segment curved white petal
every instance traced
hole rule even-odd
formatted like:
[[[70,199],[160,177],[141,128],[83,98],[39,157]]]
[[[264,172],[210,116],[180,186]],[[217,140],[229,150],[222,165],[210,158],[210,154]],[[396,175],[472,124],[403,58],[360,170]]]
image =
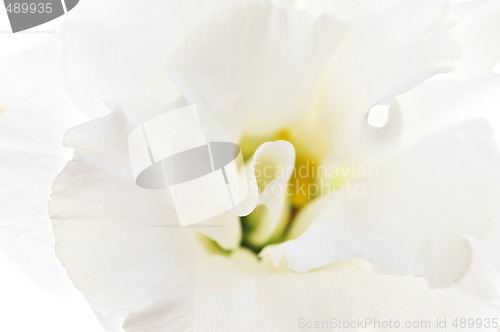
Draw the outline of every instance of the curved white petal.
[[[406,146],[427,135],[438,130],[444,126],[468,119],[479,117],[486,118],[496,131],[500,128],[500,115],[498,111],[500,107],[500,74],[489,74],[481,77],[477,77],[464,80],[458,80],[448,75],[439,79],[432,79],[402,95],[398,98],[403,114],[404,112],[403,123],[405,129],[402,136],[402,144]],[[497,133],[496,139],[500,138]]]
[[[157,330],[161,326],[187,330],[192,324],[193,289],[192,284],[194,260],[197,256],[193,253],[192,230],[178,227],[173,205],[167,190],[150,190],[137,187],[132,173],[128,151],[128,134],[144,121],[165,111],[166,100],[146,98],[116,103],[116,110],[105,118],[97,119],[68,131],[65,144],[75,149],[74,157],[54,182],[50,210],[57,245],[56,251],[74,283],[85,295],[105,324],[112,330],[143,331]],[[216,239],[223,239],[221,245],[231,245],[232,240],[222,235]],[[175,103],[168,107],[177,107]]]
[[[139,2],[130,0],[115,0],[109,1],[85,0],[64,16],[60,32],[65,45],[65,68],[67,88],[81,110],[92,117],[105,115],[109,112],[102,100],[117,96],[146,93],[157,94],[170,93],[177,90],[167,77],[166,68],[169,58],[191,30],[202,21],[218,10],[228,5],[231,1],[206,2],[197,0],[175,1],[152,0]]]
[[[471,251],[466,237],[485,239],[499,216],[498,201],[500,197],[500,162],[487,125],[479,119],[447,130],[419,142],[396,155],[379,168],[378,176],[358,184],[365,189],[358,195],[349,195],[348,191],[322,199],[329,200],[328,207],[308,217],[315,218],[304,234],[293,240],[264,249],[263,255],[269,255],[277,265],[285,257],[290,268],[296,271],[305,271],[323,266],[335,261],[358,257],[370,260],[377,270],[385,273],[408,274],[425,277],[432,286],[447,286],[460,279],[468,269],[471,259]]]
[[[472,252],[472,258],[470,266],[466,274],[453,287],[457,290],[465,294],[470,294],[488,299],[492,299],[497,298],[500,293],[500,260],[497,253],[500,251],[500,235],[498,231],[499,227],[498,223],[495,229],[486,240],[481,241],[474,239],[468,239]]]
[[[238,125],[245,127],[240,129],[251,135],[261,135],[272,134],[294,120],[313,103],[321,77],[344,29],[336,20],[330,17],[313,18],[306,13],[287,8],[282,8],[263,2],[251,2],[247,4],[235,6],[216,15],[199,25],[173,57],[169,67],[169,74],[191,103],[195,103],[202,111],[234,113],[241,118]]]
[[[23,51],[14,53],[0,61],[0,206],[0,244],[14,264],[33,281],[51,290],[54,294],[71,296],[73,288],[54,252],[54,239],[50,222],[47,213],[47,206],[52,181],[70,157],[70,153],[61,146],[62,138],[66,129],[76,124],[80,119],[64,92],[61,68],[61,46],[56,40],[40,38],[37,43]]]
[[[198,332],[223,332],[236,331],[243,332],[266,331],[418,331],[426,330],[424,325],[411,329],[398,328],[384,329],[372,325],[349,328],[333,327],[338,320],[353,321],[369,319],[383,321],[391,319],[395,323],[432,321],[432,326],[426,329],[437,332],[436,319],[448,319],[447,327],[438,330],[443,331],[453,331],[452,322],[455,317],[474,317],[494,315],[496,308],[484,301],[449,290],[430,290],[424,280],[411,277],[383,276],[374,273],[368,264],[358,261],[352,261],[335,264],[316,271],[300,274],[284,271],[278,271],[259,263],[252,254],[243,251],[235,253],[231,258],[214,256],[206,260],[199,269],[198,288],[196,307]],[[315,324],[314,321],[319,321],[315,327],[305,324]]]
[[[397,107],[393,107],[387,126],[375,130],[368,124],[367,117],[370,108],[377,104],[389,104],[395,95],[400,94],[421,83],[426,79],[437,73],[450,71],[460,53],[453,34],[453,23],[450,17],[447,2],[439,0],[409,1],[398,1],[390,0],[380,2],[358,1],[354,3],[343,1],[333,1],[334,8],[341,7],[339,16],[345,19],[349,25],[348,33],[341,43],[332,60],[329,78],[325,88],[327,92],[325,103],[331,123],[336,126],[332,132],[333,152],[338,159],[370,160],[384,154],[397,143],[401,129],[401,122]]]
[[[457,71],[454,76],[458,78],[476,78],[482,75],[489,74],[500,59],[500,45],[498,42],[500,35],[500,2],[493,0],[481,0],[459,3],[454,5],[458,20],[458,29],[460,42],[463,47],[463,57],[457,67]]]
[[[272,238],[288,218],[289,207],[287,199],[288,193],[288,182],[293,172],[295,161],[295,151],[293,145],[286,141],[277,141],[263,143],[256,151],[247,168],[249,175],[249,187],[251,192],[247,203],[253,212],[244,222],[251,223],[248,230],[249,234],[247,239],[252,243],[258,245],[262,245]],[[258,212],[253,209],[259,209]]]

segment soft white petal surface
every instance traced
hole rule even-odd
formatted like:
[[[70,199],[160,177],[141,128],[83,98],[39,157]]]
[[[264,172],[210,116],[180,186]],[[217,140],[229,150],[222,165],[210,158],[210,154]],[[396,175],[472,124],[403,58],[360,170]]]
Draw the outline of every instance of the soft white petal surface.
[[[362,183],[366,191],[361,195],[341,195],[326,196],[311,205],[324,204],[325,209],[318,209],[312,216],[305,213],[312,223],[303,235],[282,244],[266,248],[263,255],[269,255],[277,265],[285,257],[290,268],[296,271],[306,271],[340,260],[359,257],[369,260],[377,270],[385,273],[410,274],[426,277],[431,286],[447,286],[461,278],[467,270],[471,260],[471,252],[466,237],[485,239],[499,217],[498,204],[500,192],[500,164],[489,126],[480,120],[457,126],[425,139],[396,155],[379,168],[378,176]]]
[[[52,181],[70,157],[70,152],[61,146],[62,138],[66,129],[78,123],[78,115],[64,93],[60,66],[61,56],[61,47],[54,39],[40,38],[37,44],[23,51],[16,52],[0,61],[0,229],[0,244],[14,264],[36,282],[56,293],[73,294],[73,288],[54,252],[54,238],[47,212],[47,206]]]
[[[493,0],[479,0],[460,3],[454,5],[455,12],[458,18],[458,25],[459,39],[463,49],[463,56],[457,67],[457,72],[453,74],[457,78],[476,78],[490,73],[492,69],[500,59],[500,44],[498,41],[500,38],[500,2]]]
[[[495,139],[500,142],[497,131],[500,127],[500,86],[500,75],[491,73],[490,74],[459,81],[452,75],[446,75],[440,78],[432,79],[402,95],[398,98],[403,114],[404,112],[403,123],[405,129],[402,136],[402,145],[408,145],[429,134],[437,131],[444,126],[468,119],[482,117],[489,121],[495,130]]]
[[[382,156],[393,149],[398,141],[401,130],[401,119],[397,105],[392,106],[387,125],[381,128],[374,128],[369,125],[366,118],[371,107],[377,104],[388,104],[393,102],[393,97],[408,90],[436,73],[450,71],[453,67],[453,61],[459,56],[459,50],[453,38],[453,24],[446,1],[425,0],[421,1],[408,0],[404,1],[337,1],[298,1],[298,6],[316,13],[333,12],[347,22],[349,29],[335,53],[331,63],[329,78],[323,88],[326,94],[325,103],[332,126],[333,153],[337,159],[369,160]]]
[[[166,190],[148,190],[137,187],[131,169],[128,152],[128,134],[141,122],[164,111],[166,101],[146,99],[141,102],[122,102],[116,111],[104,118],[95,120],[70,130],[65,139],[65,144],[76,149],[74,157],[54,183],[50,208],[57,244],[57,253],[75,284],[83,293],[106,325],[124,328],[128,331],[137,331],[140,325],[143,331],[157,330],[161,326],[169,326],[178,330],[188,329],[192,322],[192,301],[193,297],[191,285],[193,257],[190,245],[190,231],[179,227],[173,206]],[[161,317],[156,316],[161,311]]]
[[[193,0],[173,1],[151,0],[144,1],[122,0],[87,0],[81,2],[64,17],[61,33],[65,46],[65,70],[68,90],[81,110],[92,117],[105,115],[109,112],[102,100],[117,96],[145,93],[162,94],[177,90],[167,77],[166,68],[169,58],[185,37],[195,26],[215,12],[233,2],[228,0],[207,1]]]
[[[326,327],[315,329],[299,325],[301,318],[310,321],[328,321],[333,318],[345,320],[354,320],[367,318],[405,322],[424,321],[431,320],[434,325],[436,318],[449,318],[448,327],[442,331],[453,331],[451,324],[453,317],[472,317],[493,315],[495,307],[488,307],[478,299],[448,290],[430,290],[424,280],[411,277],[383,276],[374,273],[368,264],[357,261],[338,263],[322,269],[303,274],[276,270],[258,262],[253,254],[241,250],[229,258],[218,256],[209,257],[198,269],[198,288],[196,306],[198,331],[207,332],[236,331],[240,332],[309,331],[400,331],[404,329],[378,329],[367,325],[368,329],[330,328]],[[404,331],[421,331],[425,328],[415,328]],[[432,331],[438,330],[433,326]]]
[[[242,130],[249,134],[258,135],[272,134],[292,121],[312,104],[322,76],[341,35],[344,30],[342,25],[332,17],[314,18],[306,13],[287,8],[282,8],[263,2],[256,1],[243,5],[238,5],[215,15],[197,28],[173,57],[169,69],[169,74],[191,103],[195,103],[201,110],[213,113],[236,113],[238,120],[232,126],[243,126]]]

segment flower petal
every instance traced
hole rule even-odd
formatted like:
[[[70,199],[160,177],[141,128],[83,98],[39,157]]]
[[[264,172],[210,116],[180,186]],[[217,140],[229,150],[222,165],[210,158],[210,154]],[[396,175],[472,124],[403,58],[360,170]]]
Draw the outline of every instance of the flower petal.
[[[103,2],[98,0],[81,1],[72,11],[65,15],[61,29],[65,47],[65,68],[68,90],[76,102],[80,110],[93,117],[106,115],[109,110],[101,100],[116,96],[147,93],[154,94],[172,93],[177,90],[169,80],[165,70],[169,58],[185,37],[195,26],[218,10],[233,2],[224,0],[210,3],[197,0],[175,1],[163,1],[159,0],[143,2],[116,0]]]
[[[363,185],[364,191],[357,196],[345,192],[322,199],[328,200],[327,208],[316,213],[309,228],[296,239],[264,249],[263,255],[269,255],[277,265],[285,257],[290,268],[296,271],[305,271],[322,266],[338,260],[360,257],[369,260],[380,272],[424,276],[432,286],[447,286],[461,278],[467,270],[471,260],[471,252],[466,237],[485,239],[498,217],[498,201],[500,193],[500,162],[492,140],[489,128],[483,121],[477,120],[448,130],[421,141],[397,155],[379,168],[378,176],[357,185]]]
[[[462,277],[458,283],[453,286],[456,290],[465,294],[469,294],[489,299],[497,298],[500,293],[500,260],[497,254],[500,250],[500,235],[499,231],[500,227],[497,223],[495,228],[486,240],[468,239],[473,255],[471,264],[466,274]]]
[[[240,219],[239,217],[229,212],[211,219],[197,224],[195,229],[209,238],[215,241],[223,250],[233,250],[239,247],[241,242],[242,234]]]
[[[458,78],[476,78],[479,76],[490,73],[493,68],[500,59],[500,46],[498,42],[500,35],[500,2],[492,0],[481,0],[479,1],[472,1],[454,4],[455,11],[459,19],[458,29],[461,45],[463,45],[463,57],[457,67],[457,72],[453,74]]]
[[[426,79],[437,73],[450,71],[460,52],[453,38],[453,25],[450,19],[447,2],[439,0],[409,1],[398,1],[391,0],[374,3],[362,2],[360,9],[352,4],[350,12],[346,2],[339,1],[346,8],[345,13],[338,14],[350,24],[350,29],[333,58],[331,71],[326,87],[327,91],[326,104],[334,128],[332,140],[336,144],[332,148],[337,159],[371,160],[379,154],[385,154],[388,147],[392,148],[399,138],[401,123],[396,106],[392,112],[387,125],[375,131],[368,123],[367,118],[369,110],[376,104],[389,104],[395,95],[400,94],[421,83]]]
[[[293,145],[286,141],[277,141],[263,143],[255,153],[248,167],[248,171],[250,175],[249,186],[250,190],[259,190],[255,195],[252,191],[249,196],[251,202],[249,202],[252,210],[256,208],[261,210],[251,212],[253,213],[244,222],[251,223],[247,240],[253,244],[258,246],[264,244],[271,239],[287,219],[289,208],[287,198],[287,184],[292,174],[295,161],[295,151]]]
[[[31,47],[3,58],[0,62],[0,138],[0,244],[14,264],[33,281],[59,295],[74,296],[73,288],[54,252],[54,238],[46,207],[52,181],[70,157],[69,151],[60,146],[65,129],[76,124],[81,120],[64,93],[61,68],[61,46],[56,40],[43,38],[38,40]]]
[[[292,121],[312,104],[321,77],[343,30],[342,26],[331,17],[314,18],[303,12],[274,6],[263,2],[250,2],[219,13],[197,27],[184,44],[172,58],[169,68],[169,74],[190,102],[196,104],[200,110],[215,113],[223,111],[227,113],[235,112],[241,116],[242,130],[251,135],[261,135],[272,134]]]
[[[500,117],[498,111],[500,107],[500,96],[498,92],[500,88],[500,74],[489,74],[481,77],[477,77],[464,80],[457,80],[452,76],[446,75],[439,79],[432,79],[402,95],[398,99],[404,116],[403,120],[405,129],[402,138],[402,145],[408,145],[425,136],[437,131],[442,127],[472,118],[481,117],[487,119],[494,128],[500,128]]]
[[[128,134],[139,124],[165,110],[166,101],[148,99],[122,102],[113,113],[103,119],[97,119],[68,131],[64,143],[75,149],[74,157],[54,183],[50,209],[57,244],[56,251],[74,283],[83,293],[101,318],[109,328],[123,328],[128,331],[158,330],[160,326],[171,330],[188,329],[192,321],[192,289],[191,285],[195,255],[192,244],[192,230],[178,227],[172,202],[167,190],[150,190],[137,187],[132,174],[128,150]],[[162,317],[156,316],[157,312],[162,312]]]
[[[495,306],[479,299],[448,290],[430,290],[423,280],[412,277],[382,276],[374,272],[366,262],[356,261],[337,263],[319,270],[301,274],[269,269],[251,254],[241,250],[229,258],[214,256],[207,259],[199,271],[197,299],[196,304],[198,331],[212,332],[297,331],[350,331],[390,331],[374,325],[347,327],[341,325],[336,327],[329,324],[340,324],[339,320],[357,323],[359,318],[363,323],[367,319],[383,321],[390,319],[401,324],[407,322],[431,322],[432,326],[426,329],[435,330],[436,318],[449,320],[447,326],[441,331],[453,331],[452,322],[454,317],[478,317],[482,315],[486,317],[494,313]],[[392,328],[396,330],[420,331],[426,328],[422,325],[413,329]]]

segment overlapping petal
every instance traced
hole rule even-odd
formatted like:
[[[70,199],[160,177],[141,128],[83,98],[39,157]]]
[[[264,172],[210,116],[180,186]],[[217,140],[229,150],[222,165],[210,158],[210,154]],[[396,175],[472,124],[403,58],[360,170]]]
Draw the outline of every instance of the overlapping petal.
[[[118,331],[193,330],[204,331],[251,331],[298,330],[298,318],[329,319],[332,313],[351,319],[361,316],[411,318],[455,314],[486,309],[477,299],[448,290],[430,290],[424,281],[413,277],[381,276],[351,258],[364,258],[382,273],[423,275],[432,286],[449,286],[466,273],[472,258],[470,243],[487,237],[499,214],[495,204],[500,197],[499,163],[487,126],[480,122],[456,127],[418,143],[380,165],[379,176],[363,183],[366,192],[358,197],[339,196],[322,198],[304,209],[293,227],[308,225],[304,234],[280,245],[267,247],[262,256],[279,264],[283,258],[293,270],[310,272],[302,275],[270,268],[243,250],[228,256],[201,254],[190,230],[176,228],[174,210],[166,190],[152,191],[136,187],[127,154],[128,133],[138,125],[165,110],[165,100],[117,103],[113,114],[69,131],[65,144],[75,148],[74,158],[55,182],[50,209],[58,242],[57,252],[77,287],[82,290],[107,328]],[[364,2],[333,1],[342,19],[350,23],[348,32],[332,15],[316,16],[263,2],[239,3],[212,16],[213,9],[201,12],[206,21],[198,26],[170,61],[169,74],[184,96],[169,108],[193,102],[210,123],[209,134],[235,142],[243,135],[269,136],[290,125],[300,126],[304,114],[315,104],[331,127],[332,160],[365,160],[395,146],[401,131],[401,108],[394,98],[436,73],[450,70],[458,52],[452,36],[446,1],[418,1],[384,1],[380,7]],[[66,23],[70,88],[81,107],[98,110],[100,98],[140,91],[168,94],[175,88],[159,71],[186,35],[148,34],[161,28],[167,31],[185,24],[178,19],[164,20],[164,12],[174,10],[174,3],[160,4],[154,1],[139,8],[128,1],[110,23],[103,18],[119,4],[112,2],[97,13],[92,1]],[[290,174],[277,178],[257,177],[255,171],[261,165],[277,165],[289,170],[294,163],[294,148],[287,142],[266,143],[258,149],[247,170],[261,190],[249,206],[264,206],[264,213],[254,215],[251,243],[264,244],[274,235],[286,213],[286,196],[265,193],[274,182],[283,188]],[[228,214],[200,225],[199,231],[225,249],[235,249],[241,240],[241,229],[237,218]],[[365,118],[372,105],[391,102],[389,123],[381,129],[370,128]],[[97,24],[80,35],[81,24],[88,14]],[[92,91],[80,91],[81,77],[85,77]],[[121,53],[120,47],[134,42],[134,52]],[[190,28],[201,20],[195,13],[186,25]],[[108,51],[97,55],[94,38]],[[90,58],[92,71],[80,65]],[[148,19],[137,31],[137,20]],[[378,306],[383,300],[389,307]]]
[[[341,23],[331,17],[314,18],[306,13],[280,7],[264,2],[251,2],[244,5],[238,5],[220,13],[199,25],[173,57],[169,69],[169,74],[190,102],[194,103],[203,111],[214,113],[236,113],[238,121],[232,126],[238,126],[240,130],[252,135],[261,135],[272,134],[293,121],[312,104],[326,67],[344,29]]]
[[[293,270],[302,272],[323,266],[335,261],[353,258],[364,258],[371,262],[382,273],[411,274],[425,277],[432,286],[447,286],[459,280],[465,273],[471,261],[471,252],[467,237],[485,239],[499,218],[498,202],[500,193],[500,162],[487,123],[479,120],[457,126],[425,139],[397,154],[380,167],[377,175],[362,183],[365,189],[360,195],[341,194],[320,198],[329,202],[311,216],[312,222],[303,235],[282,244],[266,248],[263,255],[269,255],[277,265],[284,258]]]
[[[500,22],[498,18],[500,14],[500,2],[492,0],[480,0],[458,3],[454,5],[455,13],[459,19],[457,29],[459,33],[460,43],[463,47],[463,57],[459,63],[454,77],[458,79],[470,79],[479,78],[490,73],[493,68],[500,60],[500,46],[498,42],[500,35]]]
[[[394,96],[400,94],[421,83],[426,79],[437,73],[450,71],[460,52],[453,35],[453,26],[447,1],[396,1],[388,0],[377,4],[367,1],[358,2],[360,7],[347,7],[345,2],[339,1],[347,8],[344,15],[350,24],[348,33],[333,57],[329,79],[325,87],[327,94],[325,102],[332,125],[336,125],[333,137],[333,153],[338,159],[371,160],[393,150],[399,138],[402,123],[397,106],[391,107],[387,124],[381,128],[374,128],[367,123],[369,109],[376,104],[390,104]]]
[[[128,0],[99,1],[87,0],[82,2],[65,16],[60,32],[65,44],[65,72],[67,89],[81,110],[92,117],[102,116],[108,113],[108,107],[102,102],[110,97],[144,93],[159,94],[170,93],[177,90],[168,78],[165,68],[171,55],[192,29],[205,19],[232,2],[223,0],[209,2],[196,0],[178,1],[149,0],[140,2]]]
[[[453,331],[452,323],[455,317],[477,317],[479,312],[486,317],[494,313],[497,308],[485,301],[449,290],[430,290],[424,280],[411,277],[383,276],[373,272],[369,264],[359,261],[352,261],[334,264],[325,268],[304,274],[275,270],[261,263],[250,253],[241,250],[229,258],[217,256],[208,257],[199,269],[198,288],[196,306],[198,331],[208,332],[233,331],[249,332],[258,331],[333,331],[365,330],[372,331],[421,331],[426,329],[425,322],[432,321],[429,330],[436,330],[436,320],[448,319],[448,325],[438,330]],[[379,325],[357,325],[359,321],[364,322],[369,319],[379,321]],[[388,319],[392,320],[393,329],[381,327]],[[415,327],[406,329],[403,324],[408,323]],[[342,326],[340,320],[354,325]],[[398,328],[393,327],[396,322],[402,325]],[[215,310],[207,310],[208,306]]]
[[[178,227],[174,209],[166,190],[148,190],[137,187],[132,173],[128,153],[128,134],[147,117],[152,117],[165,109],[163,101],[146,99],[140,103],[140,110],[134,102],[122,103],[118,109],[105,118],[98,119],[70,130],[65,139],[66,145],[76,148],[74,157],[54,183],[50,211],[57,243],[56,251],[74,283],[84,294],[101,318],[118,326],[129,325],[126,317],[149,317],[150,324],[163,324],[187,329],[192,323],[192,268],[195,256],[192,251],[190,231]],[[166,311],[160,318],[152,319],[158,311]]]
[[[70,153],[60,145],[65,129],[78,123],[80,118],[64,93],[60,64],[61,45],[51,38],[24,50],[10,55],[0,60],[0,194],[0,245],[19,268],[38,283],[56,293],[72,294],[72,287],[54,253],[54,238],[47,212],[47,205],[52,181],[70,157]]]
[[[269,241],[277,232],[282,231],[289,217],[289,203],[287,197],[288,182],[294,170],[295,158],[295,151],[293,145],[286,141],[277,141],[263,143],[256,151],[247,168],[247,172],[249,172],[249,187],[251,191],[246,202],[252,213],[244,222],[251,225],[247,225],[248,238],[245,239],[258,246],[262,245]],[[254,210],[258,208],[258,212]]]
[[[457,80],[454,75],[447,75],[439,79],[432,79],[404,94],[398,98],[401,109],[404,113],[403,124],[405,129],[402,136],[402,145],[406,146],[436,131],[445,126],[476,117],[483,117],[495,128],[500,128],[500,97],[498,93],[500,89],[500,75],[491,73],[490,74],[464,80]]]

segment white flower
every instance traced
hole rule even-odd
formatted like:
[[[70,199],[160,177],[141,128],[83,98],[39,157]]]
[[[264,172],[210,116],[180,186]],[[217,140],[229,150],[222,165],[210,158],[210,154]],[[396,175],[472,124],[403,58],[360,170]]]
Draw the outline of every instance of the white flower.
[[[54,254],[54,236],[47,208],[52,182],[71,156],[71,152],[61,146],[61,140],[66,129],[81,122],[81,115],[72,110],[72,106],[64,92],[60,64],[62,47],[51,38],[48,42],[0,59],[0,262],[1,278],[2,282],[0,308],[9,314],[0,320],[0,330],[5,331],[72,331],[79,332],[98,331],[99,324],[93,320],[93,311],[85,307],[87,303],[71,283],[65,270]],[[29,34],[12,37],[24,38]],[[5,34],[0,39],[13,36]],[[35,34],[40,38],[44,38],[43,34]]]
[[[402,321],[433,321],[446,317],[488,316],[495,309],[489,276],[473,257],[473,247],[490,269],[488,237],[498,221],[499,161],[488,125],[482,119],[461,123],[429,135],[404,117],[415,107],[436,107],[422,99],[429,84],[399,96],[435,74],[450,71],[459,54],[454,38],[446,1],[336,1],[319,4],[307,3],[283,6],[257,1],[194,9],[155,1],[144,3],[110,1],[103,6],[89,0],[70,13],[62,31],[66,47],[66,80],[78,106],[93,115],[102,112],[101,100],[125,94],[107,105],[120,104],[111,114],[70,130],[64,142],[76,152],[54,184],[50,207],[59,258],[106,328],[111,331],[294,331],[333,318],[346,320],[369,317]],[[206,228],[165,227],[175,222],[175,212],[166,192],[137,188],[130,170],[127,135],[140,124],[169,108],[193,102],[204,116],[213,120],[219,137],[239,143],[262,191],[256,210],[242,220],[228,213],[205,224]],[[259,166],[310,168],[312,164],[330,169],[375,168],[377,174],[366,178],[351,176],[325,178],[332,185],[362,184],[360,195],[339,194],[311,198],[298,193],[265,196],[266,185],[287,185],[288,176],[263,178]],[[389,104],[388,122],[378,129],[366,121],[370,109],[376,104]],[[315,176],[292,177],[292,181],[315,183]],[[154,97],[130,97],[140,92],[151,93]],[[475,286],[479,279],[486,288]],[[185,26],[182,34],[172,33]]]

